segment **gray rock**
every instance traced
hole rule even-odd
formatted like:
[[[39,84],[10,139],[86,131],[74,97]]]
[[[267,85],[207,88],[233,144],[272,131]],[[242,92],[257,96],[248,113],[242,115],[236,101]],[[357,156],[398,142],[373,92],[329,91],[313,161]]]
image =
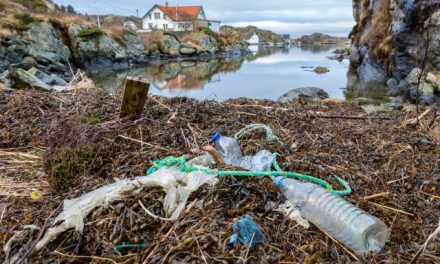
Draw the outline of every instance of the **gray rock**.
[[[125,41],[126,41],[127,51],[131,57],[137,57],[144,56],[145,54],[145,48],[144,44],[140,38],[135,34],[130,32],[124,32],[123,36]]]
[[[57,86],[65,86],[68,84],[63,79],[54,74],[49,74],[38,69],[34,67],[33,67],[27,71],[30,75],[31,74],[44,82],[49,85],[52,86],[56,85]]]
[[[359,67],[357,71],[361,80],[365,85],[366,86],[370,86],[376,84],[384,84],[386,81],[387,77],[387,73],[383,66],[380,65],[374,62],[367,56]]]
[[[172,55],[178,55],[180,46],[180,43],[176,37],[172,35],[168,34],[164,34],[163,39],[163,43],[164,45],[162,50],[161,51],[162,53]]]
[[[12,45],[7,48],[6,51],[5,59],[8,60],[9,63],[13,64],[20,63],[22,58],[28,53],[28,51],[27,47],[23,46],[16,45]]]
[[[17,68],[22,68],[26,70],[28,70],[33,67],[37,65],[37,63],[35,59],[31,57],[27,56],[23,58],[20,63],[14,65],[10,65]]]
[[[37,77],[21,68],[15,70],[9,71],[9,75],[12,85],[13,88],[22,89],[31,89],[33,88],[47,91],[51,91],[53,89],[43,81],[37,78]]]
[[[214,37],[203,32],[195,32],[191,34],[189,42],[192,46],[196,46],[199,53],[208,53],[212,54],[219,51],[219,45]]]
[[[80,37],[79,34],[83,29],[89,28],[93,25],[87,24],[83,25],[71,24],[68,29],[68,33],[70,40],[70,45],[73,50],[73,55],[78,62],[87,68],[94,66],[99,66],[103,69],[111,70],[124,66],[128,61],[128,55],[125,48],[123,47],[114,40],[103,34],[98,36],[86,37]]]
[[[435,75],[431,72],[429,72],[425,78],[425,80],[428,84],[429,83],[437,85],[438,84],[438,80],[436,75]]]
[[[350,55],[349,59],[351,64],[354,65],[359,65],[360,63],[360,57],[359,50],[354,46],[352,46],[350,50]]]
[[[60,33],[49,23],[45,22],[40,22],[31,24],[30,29],[26,32],[27,36],[31,43],[29,49],[29,54],[38,60],[46,60],[51,63],[56,62],[66,62],[70,59],[71,55],[69,48],[62,42],[62,37]]]
[[[409,74],[406,79],[407,82],[412,85],[414,84],[418,84],[420,77],[422,73],[422,70],[419,68],[414,68]]]
[[[392,78],[391,78],[386,82],[387,86],[389,89],[389,95],[391,96],[395,96],[399,95],[400,91],[398,83],[396,79]]]
[[[183,44],[179,49],[180,54],[185,55],[195,55],[193,54],[197,53],[197,49],[193,47],[192,46],[187,44]]]
[[[278,101],[284,103],[289,102],[303,98],[311,100],[321,100],[325,99],[330,97],[329,96],[323,89],[315,87],[306,87],[302,88],[299,88],[291,90],[286,93],[279,98]]]
[[[10,80],[9,79],[9,72],[10,71],[6,70],[2,72],[0,70],[0,83],[2,83],[6,85],[6,86],[10,86],[11,84]]]

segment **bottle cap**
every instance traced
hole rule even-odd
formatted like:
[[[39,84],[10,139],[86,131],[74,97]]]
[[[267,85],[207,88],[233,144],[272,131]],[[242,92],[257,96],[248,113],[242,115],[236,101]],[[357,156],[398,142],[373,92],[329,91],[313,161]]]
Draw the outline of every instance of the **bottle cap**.
[[[212,141],[215,142],[217,142],[221,137],[221,133],[220,132],[216,132],[212,137]]]
[[[285,177],[279,176],[275,178],[274,182],[277,187],[280,188],[281,182],[285,179],[287,178]]]

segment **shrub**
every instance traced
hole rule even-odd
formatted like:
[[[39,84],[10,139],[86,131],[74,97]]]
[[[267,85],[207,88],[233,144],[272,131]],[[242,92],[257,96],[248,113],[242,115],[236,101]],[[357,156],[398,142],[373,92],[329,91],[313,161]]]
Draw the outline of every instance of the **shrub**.
[[[90,145],[84,146],[73,149],[67,147],[60,150],[46,159],[45,164],[45,168],[49,176],[49,182],[52,189],[57,192],[76,185],[79,181],[80,177],[92,166],[97,150],[96,145]]]
[[[89,26],[91,27],[87,27],[80,30],[78,34],[78,37],[85,39],[90,39],[94,38],[94,39],[98,38],[103,35],[104,35],[104,32],[99,28],[95,26]]]

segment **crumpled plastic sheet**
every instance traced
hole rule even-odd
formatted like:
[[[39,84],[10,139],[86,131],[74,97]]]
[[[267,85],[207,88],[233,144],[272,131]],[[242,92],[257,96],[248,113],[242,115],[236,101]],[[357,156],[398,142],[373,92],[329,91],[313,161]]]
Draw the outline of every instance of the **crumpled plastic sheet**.
[[[238,221],[233,224],[233,228],[234,234],[230,237],[229,242],[236,246],[240,243],[244,245],[253,246],[259,244],[263,244],[268,243],[264,235],[261,230],[260,226],[254,221],[252,216],[246,215]]]
[[[64,201],[64,209],[52,223],[60,222],[60,224],[47,230],[44,237],[39,241],[35,247],[35,251],[39,251],[50,242],[54,240],[60,234],[72,228],[81,233],[84,228],[84,220],[87,215],[97,207],[107,207],[111,202],[123,200],[130,193],[144,187],[151,187],[155,186],[162,187],[166,194],[163,204],[165,211],[169,217],[165,220],[176,220],[184,208],[191,193],[195,191],[202,185],[207,184],[214,186],[218,181],[216,175],[212,175],[201,172],[184,173],[177,170],[178,169],[162,168],[151,175],[135,178],[134,180],[126,179],[120,180],[110,185],[104,186],[75,199]]]
[[[277,209],[273,210],[276,211],[281,212],[285,214],[299,225],[306,229],[310,228],[310,224],[307,219],[303,218],[301,214],[300,208],[291,203],[288,199],[286,202],[282,204],[279,205]]]

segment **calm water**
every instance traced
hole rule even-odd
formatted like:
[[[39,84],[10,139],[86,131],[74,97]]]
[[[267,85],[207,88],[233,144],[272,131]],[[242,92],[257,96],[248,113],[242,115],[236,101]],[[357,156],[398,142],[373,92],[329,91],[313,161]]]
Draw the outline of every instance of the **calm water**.
[[[189,61],[173,62],[164,64],[154,63],[145,67],[122,72],[114,72],[110,74],[95,77],[94,81],[99,86],[108,89],[121,89],[126,76],[130,75],[143,77],[149,80],[152,84],[150,91],[154,94],[171,97],[176,96],[186,96],[201,99],[214,99],[222,101],[230,98],[245,97],[260,99],[277,99],[283,94],[291,89],[302,87],[318,87],[326,90],[330,97],[343,99],[346,97],[347,75],[349,64],[347,60],[340,62],[327,58],[337,46],[317,46],[315,47],[293,47],[285,49],[279,49],[260,48],[245,58],[225,59],[218,59],[202,62]],[[311,70],[318,66],[325,66],[331,71],[325,74],[317,74]]]

